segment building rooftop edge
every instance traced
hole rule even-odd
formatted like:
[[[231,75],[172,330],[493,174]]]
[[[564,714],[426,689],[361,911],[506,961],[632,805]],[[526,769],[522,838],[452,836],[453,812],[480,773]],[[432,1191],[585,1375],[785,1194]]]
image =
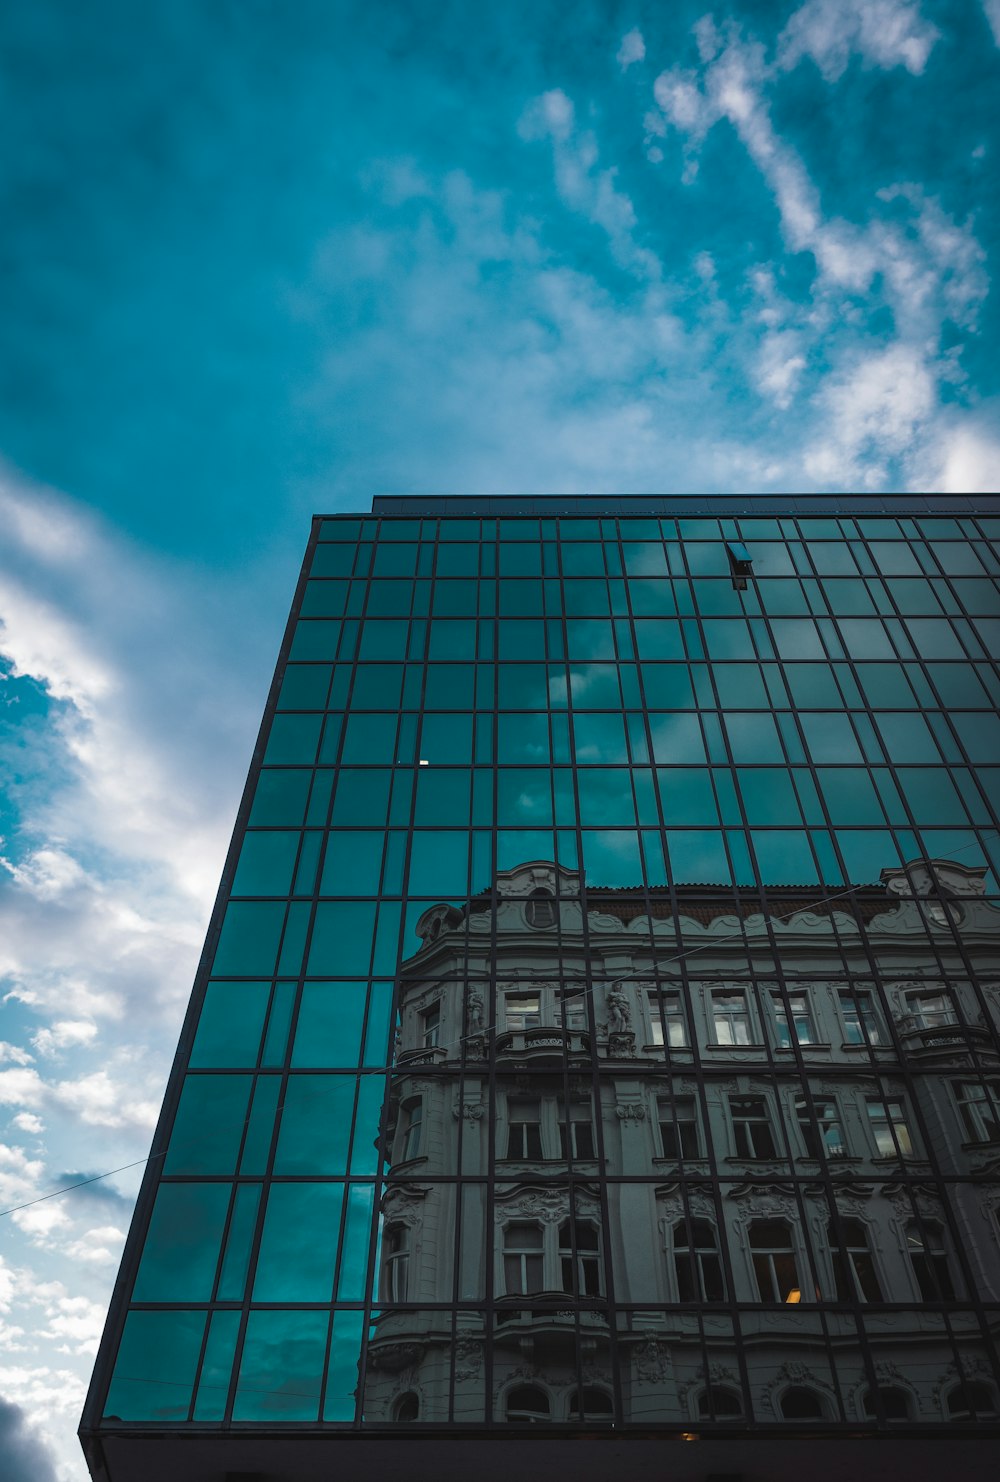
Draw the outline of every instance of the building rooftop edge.
[[[742,494],[697,492],[680,494],[508,495],[377,495],[372,498],[371,513],[384,516],[445,515],[487,516],[498,515],[571,515],[674,514],[710,516],[748,514],[758,515],[807,514],[967,514],[977,512],[1000,514],[1000,494],[917,494],[911,493],[855,494],[803,493]],[[359,512],[351,510],[316,516],[325,519]]]

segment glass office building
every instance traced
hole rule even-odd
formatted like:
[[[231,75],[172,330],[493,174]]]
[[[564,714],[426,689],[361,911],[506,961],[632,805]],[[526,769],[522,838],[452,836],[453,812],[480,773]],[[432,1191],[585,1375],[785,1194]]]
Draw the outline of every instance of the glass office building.
[[[461,1464],[492,1480],[515,1466],[569,1466],[583,1480],[626,1465],[636,1477],[796,1476],[835,1464],[875,1477],[893,1460],[915,1478],[939,1476],[941,1451],[975,1477],[1000,1435],[1000,591],[1000,498],[377,499],[371,514],[316,519],[80,1432],[95,1479],[319,1478],[376,1464],[418,1479]]]

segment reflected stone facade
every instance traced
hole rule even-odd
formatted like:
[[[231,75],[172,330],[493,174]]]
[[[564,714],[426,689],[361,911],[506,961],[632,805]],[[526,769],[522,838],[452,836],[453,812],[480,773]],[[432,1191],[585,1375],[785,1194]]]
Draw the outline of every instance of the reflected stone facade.
[[[377,499],[372,513],[315,520],[80,1429],[94,1482],[322,1482],[381,1470],[421,1482],[455,1471],[491,1482],[547,1470],[588,1482],[627,1472],[631,1482],[840,1482],[843,1476],[937,1482],[944,1465],[971,1482],[996,1476],[1000,1391],[1000,497]]]
[[[984,870],[934,860],[883,871],[881,887],[854,892],[851,905],[792,891],[779,918],[706,889],[643,904],[641,890],[590,891],[585,910],[576,874],[540,860],[497,876],[495,913],[486,894],[461,908],[434,905],[416,924],[423,947],[402,966],[396,1065],[386,1126],[380,1295],[368,1348],[365,1417],[372,1422],[477,1420],[542,1421],[641,1422],[696,1427],[708,1422],[937,1422],[998,1414],[993,1348],[999,1323],[948,1323],[953,1302],[1000,1302],[1000,1215],[995,1111],[969,1090],[1000,1070],[994,1035],[1000,1016],[1000,910],[984,899]],[[495,1299],[492,1325],[481,1311],[459,1310],[455,1330],[434,1304],[453,1304]],[[451,1260],[458,1225],[461,1269]]]

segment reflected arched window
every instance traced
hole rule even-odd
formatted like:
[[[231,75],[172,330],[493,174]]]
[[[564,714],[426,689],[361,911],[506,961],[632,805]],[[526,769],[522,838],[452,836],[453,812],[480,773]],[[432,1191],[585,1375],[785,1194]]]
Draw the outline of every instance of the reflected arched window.
[[[842,1218],[828,1223],[828,1238],[835,1279],[837,1300],[844,1302],[855,1300],[866,1302],[880,1302],[884,1299],[863,1222],[854,1218]],[[839,1235],[844,1241],[840,1244]]]
[[[526,922],[535,929],[543,929],[551,927],[555,924],[555,904],[551,894],[547,889],[537,888],[528,897],[525,908]]]
[[[743,1414],[742,1396],[736,1391],[724,1386],[713,1385],[699,1393],[697,1405],[699,1418],[707,1420],[727,1420],[741,1418]]]
[[[798,1303],[802,1300],[801,1284],[797,1268],[792,1227],[787,1221],[779,1219],[754,1220],[749,1229],[751,1255],[760,1301],[765,1302]]]
[[[610,1396],[598,1388],[586,1387],[582,1391],[574,1390],[570,1396],[568,1418],[572,1421],[609,1422],[613,1421],[613,1403]],[[582,1392],[582,1411],[580,1402]]]
[[[906,1228],[907,1250],[916,1281],[922,1298],[926,1301],[950,1300],[956,1297],[955,1285],[951,1273],[943,1229],[939,1223],[910,1221]]]
[[[504,1290],[509,1295],[524,1295],[541,1291],[544,1285],[543,1232],[540,1225],[526,1222],[509,1224],[504,1231],[503,1258],[504,1264]]]
[[[957,1421],[970,1421],[996,1418],[998,1413],[996,1395],[991,1385],[981,1381],[966,1381],[954,1387],[947,1396],[947,1410],[950,1419]]]
[[[866,1391],[863,1404],[864,1413],[867,1417],[876,1418],[878,1413],[878,1401],[885,1419],[889,1421],[902,1421],[910,1418],[911,1403],[909,1393],[899,1386],[883,1385],[875,1393],[871,1390]]]
[[[805,1387],[800,1386],[787,1389],[781,1397],[780,1407],[783,1418],[789,1420],[810,1420],[824,1417],[824,1407],[820,1395],[814,1391]]]
[[[400,1397],[396,1403],[394,1419],[399,1422],[413,1422],[419,1420],[419,1398],[414,1392],[409,1392]]]
[[[599,1239],[598,1230],[594,1225],[578,1220],[576,1224],[574,1244],[571,1222],[567,1220],[559,1227],[559,1250],[562,1290],[580,1296],[593,1297],[600,1296],[602,1292]]]
[[[410,1253],[409,1228],[404,1225],[395,1225],[388,1228],[385,1233],[384,1300],[394,1303],[401,1303],[407,1301],[409,1257]]]
[[[537,1387],[523,1385],[509,1391],[506,1400],[506,1418],[508,1422],[528,1424],[550,1421],[550,1407],[547,1395]]]
[[[674,1261],[678,1298],[682,1302],[704,1301],[712,1302],[725,1300],[725,1286],[715,1230],[710,1220],[679,1220],[673,1227],[673,1241]]]

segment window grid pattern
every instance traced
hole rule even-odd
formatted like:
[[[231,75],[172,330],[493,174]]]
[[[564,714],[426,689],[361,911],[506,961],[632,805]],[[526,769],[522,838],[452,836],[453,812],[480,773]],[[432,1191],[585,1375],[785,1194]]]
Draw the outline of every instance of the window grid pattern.
[[[170,1084],[167,1153],[143,1197],[128,1316],[109,1329],[104,1376],[117,1364],[105,1414],[148,1425],[224,1421],[354,1427],[414,1420],[409,1394],[389,1390],[379,1355],[409,1331],[446,1350],[461,1332],[479,1334],[474,1382],[448,1367],[420,1424],[578,1423],[591,1411],[633,1424],[621,1382],[592,1403],[585,1369],[595,1345],[618,1364],[678,1301],[723,1304],[729,1337],[696,1312],[686,1316],[693,1412],[668,1395],[648,1425],[768,1421],[740,1327],[770,1309],[777,1346],[787,1305],[815,1314],[814,1371],[838,1374],[826,1311],[855,1323],[860,1398],[778,1400],[778,1418],[875,1425],[899,1422],[901,1401],[877,1383],[884,1345],[866,1310],[897,1311],[899,1331],[937,1331],[942,1363],[964,1378],[930,1424],[995,1416],[1000,1285],[995,1248],[969,1249],[955,1214],[996,1186],[972,1145],[997,1142],[996,910],[1000,827],[1000,515],[932,511],[814,515],[760,507],[719,518],[612,514],[343,517],[316,522],[225,877],[226,890],[185,1034],[186,1073]],[[555,1346],[575,1399],[544,1385],[502,1388],[510,1345],[543,1319],[529,1300],[555,1291],[576,1312]],[[874,1185],[880,1272],[834,1177],[845,1166]],[[624,1257],[621,1233],[643,1209],[672,1252],[640,1270]],[[752,1162],[766,1162],[776,1211],[757,1219],[740,1206]],[[283,1344],[296,1355],[295,1382],[276,1388],[267,1357]],[[884,920],[907,911],[907,949],[880,953]],[[743,590],[734,585],[725,543],[745,545],[753,567]],[[624,968],[604,948],[610,918],[636,947]],[[718,1405],[704,1379],[722,1354],[735,1379]],[[543,1184],[504,1173],[510,1159],[547,1164]],[[961,1072],[934,1058],[946,1032]],[[183,1260],[171,1231],[199,1232]]]

